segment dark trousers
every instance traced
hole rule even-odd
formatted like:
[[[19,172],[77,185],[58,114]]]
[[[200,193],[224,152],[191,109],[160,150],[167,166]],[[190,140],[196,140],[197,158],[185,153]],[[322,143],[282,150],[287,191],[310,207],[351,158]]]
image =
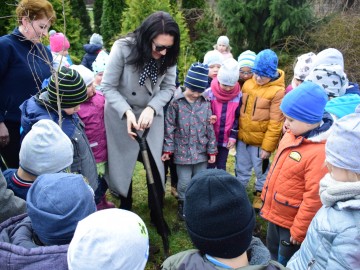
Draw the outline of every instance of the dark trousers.
[[[211,164],[212,163],[208,163],[208,168],[214,168],[221,169],[226,171],[226,164],[228,156],[229,151],[226,147],[218,146],[218,153],[216,156],[216,162]]]
[[[168,170],[170,171],[171,185],[171,186],[176,188],[177,186],[178,180],[176,168],[176,163],[175,165],[173,161],[174,159],[172,154],[170,157],[170,160],[166,160],[164,163],[165,175],[166,177]]]
[[[0,153],[6,164],[6,166],[1,160],[1,168],[3,171],[6,167],[8,168],[18,168],[19,166],[19,162],[20,140],[20,122],[6,121],[4,122],[8,130],[10,139],[9,144],[4,147],[5,148],[0,148]]]
[[[103,196],[105,196],[106,192],[108,188],[107,182],[105,181],[104,177],[102,177],[98,176],[98,187],[95,191],[95,200],[96,204],[98,204]]]
[[[163,208],[163,203],[164,191],[161,180],[160,174],[158,170],[155,161],[149,149],[148,152],[150,164],[150,168],[151,167],[154,180],[155,189],[157,194],[157,199],[159,200],[161,208]],[[156,224],[156,219],[155,217],[156,215],[154,211],[155,203],[155,198],[147,179],[148,197],[148,205],[150,209],[150,213],[151,221]],[[130,210],[132,209],[132,184],[131,182],[130,187],[128,192],[127,197],[125,197],[120,195],[120,203],[121,201],[120,207],[121,209]],[[139,151],[138,161],[143,162],[142,159],[141,153]]]
[[[289,260],[297,250],[299,250],[300,246],[291,244],[290,239],[290,230],[279,226],[269,222],[268,225],[267,234],[266,238],[267,246],[270,252],[271,258],[272,259],[277,261],[285,266]]]

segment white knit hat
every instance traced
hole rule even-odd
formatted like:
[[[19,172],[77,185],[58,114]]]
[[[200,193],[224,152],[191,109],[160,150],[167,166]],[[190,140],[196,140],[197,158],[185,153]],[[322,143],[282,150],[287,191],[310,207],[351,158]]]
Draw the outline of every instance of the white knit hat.
[[[113,208],[95,212],[78,223],[74,236],[69,246],[67,256],[68,266],[70,270],[81,270],[86,269],[90,270],[107,269],[123,269],[140,270],[144,269],[147,262],[149,249],[149,239],[147,229],[141,218],[133,212]]]
[[[82,65],[71,65],[70,68],[76,70],[80,75],[83,79],[87,87],[92,83],[93,83],[94,79],[94,74],[91,70],[86,67]]]
[[[229,38],[226,36],[220,36],[217,41],[217,45],[222,45],[229,46]]]
[[[213,51],[209,51],[205,54],[203,64],[205,64],[209,66],[217,64],[221,65],[223,62],[223,55],[217,50],[211,50]]]
[[[92,64],[92,68],[95,75],[101,72],[104,72],[106,65],[108,61],[109,57],[108,53],[102,50],[97,56],[95,60]]]
[[[229,86],[234,86],[238,80],[239,78],[239,67],[238,63],[235,59],[231,58],[225,60],[219,70],[217,77],[218,80],[221,84]]]
[[[316,56],[317,55],[312,52],[310,52],[299,56],[297,59],[297,61],[294,68],[294,78],[298,79],[303,81],[313,68],[314,63]]]
[[[20,162],[20,167],[26,171],[36,176],[49,173],[57,173],[69,167],[73,162],[73,146],[71,141],[68,137],[54,121],[46,119],[42,119],[33,125],[31,129],[23,139],[19,155]]]
[[[313,82],[323,87],[325,91],[329,97],[338,97],[344,95],[348,86],[348,81],[346,73],[344,71],[344,61],[342,53],[338,50],[333,48],[328,48],[318,53],[316,57],[311,71],[305,79],[305,80]]]

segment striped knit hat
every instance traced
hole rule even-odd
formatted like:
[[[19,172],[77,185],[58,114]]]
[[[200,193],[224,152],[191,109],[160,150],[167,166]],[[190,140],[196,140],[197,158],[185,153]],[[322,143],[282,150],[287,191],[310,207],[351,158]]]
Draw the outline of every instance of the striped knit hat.
[[[59,94],[60,98],[61,108],[73,108],[87,100],[87,88],[84,81],[80,75],[77,71],[73,69],[67,68],[63,66],[58,73]],[[46,88],[45,89],[48,93],[49,101],[52,105],[56,105],[57,103],[56,84],[54,75],[52,75]]]
[[[208,73],[209,71],[208,66],[198,62],[197,63],[193,63],[188,71],[184,84],[184,86],[190,89],[190,90],[202,93],[207,88],[208,84]]]
[[[245,67],[249,67],[252,68],[254,66],[254,62],[256,57],[256,53],[252,51],[248,50],[246,50],[239,55],[238,60],[239,68]]]

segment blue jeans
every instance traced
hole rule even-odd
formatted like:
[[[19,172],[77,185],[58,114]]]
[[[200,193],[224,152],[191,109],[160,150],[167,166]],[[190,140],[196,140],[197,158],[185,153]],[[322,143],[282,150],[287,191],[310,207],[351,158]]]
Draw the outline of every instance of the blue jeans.
[[[207,166],[208,162],[203,162],[192,165],[181,165],[177,164],[176,167],[178,178],[177,190],[178,192],[178,199],[183,201],[185,198],[185,193],[186,189],[190,182],[193,176],[199,172],[207,169]]]
[[[294,245],[290,243],[290,230],[274,224],[269,221],[268,226],[266,239],[267,247],[270,251],[271,259],[272,259],[277,261],[285,266],[290,259],[300,247],[299,245]]]
[[[246,144],[240,140],[238,140],[236,150],[236,162],[235,173],[238,180],[239,180],[246,188],[250,180],[252,173],[252,168],[254,168],[256,179],[255,186],[255,190],[262,191],[263,186],[265,182],[268,171],[270,166],[268,165],[267,169],[266,169],[265,173],[262,173],[262,165],[263,159],[260,158],[260,154],[261,148],[259,147]]]

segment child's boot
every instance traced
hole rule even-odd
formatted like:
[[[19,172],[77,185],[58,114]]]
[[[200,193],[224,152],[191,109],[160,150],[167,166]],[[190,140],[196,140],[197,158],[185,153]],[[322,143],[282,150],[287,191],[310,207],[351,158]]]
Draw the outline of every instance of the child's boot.
[[[106,196],[104,194],[101,198],[100,202],[97,205],[97,210],[99,210],[97,211],[111,208],[115,208],[115,205],[113,203],[106,200]]]
[[[177,189],[175,186],[171,186],[171,192],[172,196],[173,196],[177,199],[178,198],[178,194]]]
[[[253,203],[253,207],[256,212],[260,212],[259,211],[263,204],[263,201],[261,199],[261,191],[256,190],[254,193]]]
[[[185,219],[185,217],[183,211],[183,207],[184,201],[180,200],[178,200],[178,210],[177,214],[179,219],[182,221],[186,220]]]

